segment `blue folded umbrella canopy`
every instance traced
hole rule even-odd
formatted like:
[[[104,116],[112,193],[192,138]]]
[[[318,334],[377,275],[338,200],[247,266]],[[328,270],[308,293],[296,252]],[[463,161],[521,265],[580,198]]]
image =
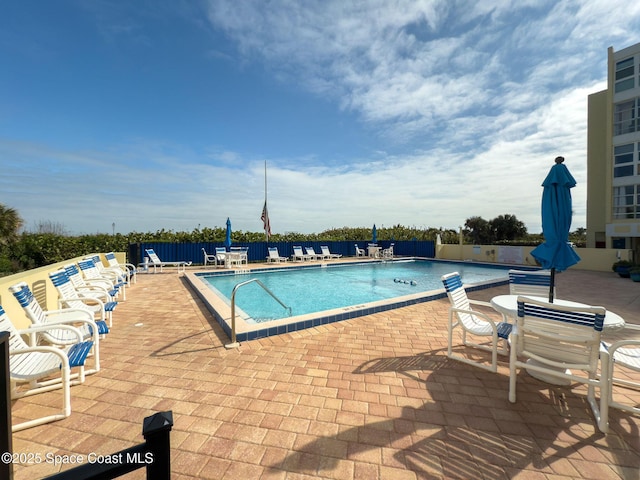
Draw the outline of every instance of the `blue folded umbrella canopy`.
[[[377,243],[377,230],[375,225],[374,223],[372,230],[372,243]]]
[[[230,248],[231,244],[232,244],[231,237],[231,223],[229,218],[227,218],[226,225],[226,236],[224,244],[227,249]]]
[[[543,233],[545,242],[534,249],[530,254],[546,269],[551,269],[552,275],[552,280],[550,289],[549,300],[553,302],[554,275],[556,271],[563,271],[579,262],[580,258],[568,243],[569,234],[572,218],[572,201],[570,189],[576,185],[576,181],[563,163],[564,157],[556,157],[556,162],[543,182],[543,191],[541,208]]]

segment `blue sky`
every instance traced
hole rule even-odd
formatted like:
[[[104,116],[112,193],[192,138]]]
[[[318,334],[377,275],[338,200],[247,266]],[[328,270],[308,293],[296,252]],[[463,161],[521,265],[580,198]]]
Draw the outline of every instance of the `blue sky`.
[[[120,233],[222,227],[229,216],[235,229],[260,232],[264,190],[264,164],[268,166],[268,202],[272,232],[319,232],[332,227],[404,226],[458,228],[472,215],[490,219],[512,213],[534,233],[541,232],[540,209],[541,183],[557,155],[563,155],[579,186],[573,189],[574,213],[573,229],[586,226],[586,159],[587,95],[605,89],[608,46],[617,51],[640,41],[640,3],[617,0],[553,1],[370,0],[366,1],[209,0],[55,1],[19,0],[0,3],[0,203],[18,210],[30,231],[43,222],[54,222],[74,234],[116,231]]]

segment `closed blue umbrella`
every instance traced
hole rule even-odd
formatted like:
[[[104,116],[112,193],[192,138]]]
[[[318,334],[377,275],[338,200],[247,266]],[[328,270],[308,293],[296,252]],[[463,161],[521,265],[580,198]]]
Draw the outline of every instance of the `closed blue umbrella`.
[[[579,262],[580,258],[568,243],[569,234],[572,218],[572,202],[570,189],[576,185],[575,180],[563,162],[563,156],[555,159],[556,164],[551,169],[543,183],[542,208],[542,225],[545,242],[534,249],[530,254],[541,264],[543,268],[551,270],[551,282],[549,296],[549,301],[553,303],[553,293],[555,281],[555,272],[563,271]]]
[[[232,243],[231,238],[231,223],[229,218],[227,218],[226,225],[226,236],[224,244],[227,249],[229,249]]]
[[[374,223],[372,230],[372,243],[376,244],[377,242],[377,230],[375,225]]]

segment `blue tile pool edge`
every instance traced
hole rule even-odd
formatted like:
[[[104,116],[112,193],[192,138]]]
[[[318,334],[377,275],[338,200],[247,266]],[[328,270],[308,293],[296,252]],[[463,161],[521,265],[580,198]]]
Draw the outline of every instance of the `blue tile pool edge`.
[[[356,307],[346,312],[332,314],[271,327],[266,324],[256,324],[257,329],[248,332],[236,333],[236,342],[242,342],[264,338],[343,321],[408,306],[440,299],[447,296],[444,288],[425,292],[425,296],[371,307],[365,306],[361,308]],[[208,287],[195,285],[196,280],[204,284],[200,277],[212,275],[236,275],[240,277],[253,273],[278,270],[280,267],[262,268],[258,267],[254,269],[243,269],[236,273],[228,271],[190,273],[185,276],[192,289],[198,296],[228,337],[232,338],[232,328],[207,299],[203,291],[207,291]],[[465,285],[466,291],[471,292],[509,284],[508,277],[503,280],[490,281],[475,285]],[[319,268],[323,266],[317,263],[309,265],[297,265],[283,268]],[[331,262],[330,266],[349,265],[368,262]],[[396,261],[417,260],[423,260],[417,257],[409,259],[405,258]],[[508,265],[492,265],[498,268],[504,268]],[[445,261],[454,265],[462,262]],[[483,267],[491,264],[482,264]],[[435,259],[423,259],[433,261]],[[258,328],[262,325],[266,325],[262,328]]]

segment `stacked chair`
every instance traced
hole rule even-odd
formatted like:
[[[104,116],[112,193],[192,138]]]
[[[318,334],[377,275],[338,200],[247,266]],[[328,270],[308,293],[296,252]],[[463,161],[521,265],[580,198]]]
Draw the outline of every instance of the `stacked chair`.
[[[58,292],[58,303],[60,308],[64,307],[69,308],[84,309],[96,315],[98,320],[104,321],[108,319],[110,328],[113,323],[113,312],[117,306],[117,302],[100,298],[96,295],[79,291],[74,287],[69,278],[65,269],[61,269],[49,274],[50,279]]]
[[[70,387],[74,377],[78,379],[75,383],[84,383],[84,368],[86,359],[93,346],[93,342],[84,340],[81,332],[76,328],[70,325],[35,325],[25,330],[17,330],[0,305],[0,331],[5,331],[9,333],[9,346],[11,397],[15,399],[62,388],[62,407],[59,413],[51,414],[11,426],[13,432],[55,421],[68,417],[71,413]],[[49,346],[38,345],[34,343],[30,345],[25,342],[21,335],[25,335],[32,339],[37,335],[49,332],[55,329],[59,332],[64,331],[73,342],[66,342],[62,344],[53,343]],[[71,368],[76,368],[80,371],[72,376]]]
[[[124,297],[126,285],[135,282],[136,271],[129,263],[123,266],[112,264],[111,253],[105,255],[110,262],[110,266],[104,266],[99,256],[88,257],[75,264],[69,264],[48,275],[58,294],[58,309],[44,310],[27,284],[22,281],[8,288],[22,308],[31,325],[26,329],[18,330],[0,305],[0,331],[8,332],[10,382],[12,400],[54,390],[61,390],[61,406],[59,411],[13,425],[12,430],[17,431],[65,418],[71,414],[71,386],[83,383],[86,376],[100,372],[100,342],[107,338],[113,323],[113,313],[118,304],[117,297]]]

